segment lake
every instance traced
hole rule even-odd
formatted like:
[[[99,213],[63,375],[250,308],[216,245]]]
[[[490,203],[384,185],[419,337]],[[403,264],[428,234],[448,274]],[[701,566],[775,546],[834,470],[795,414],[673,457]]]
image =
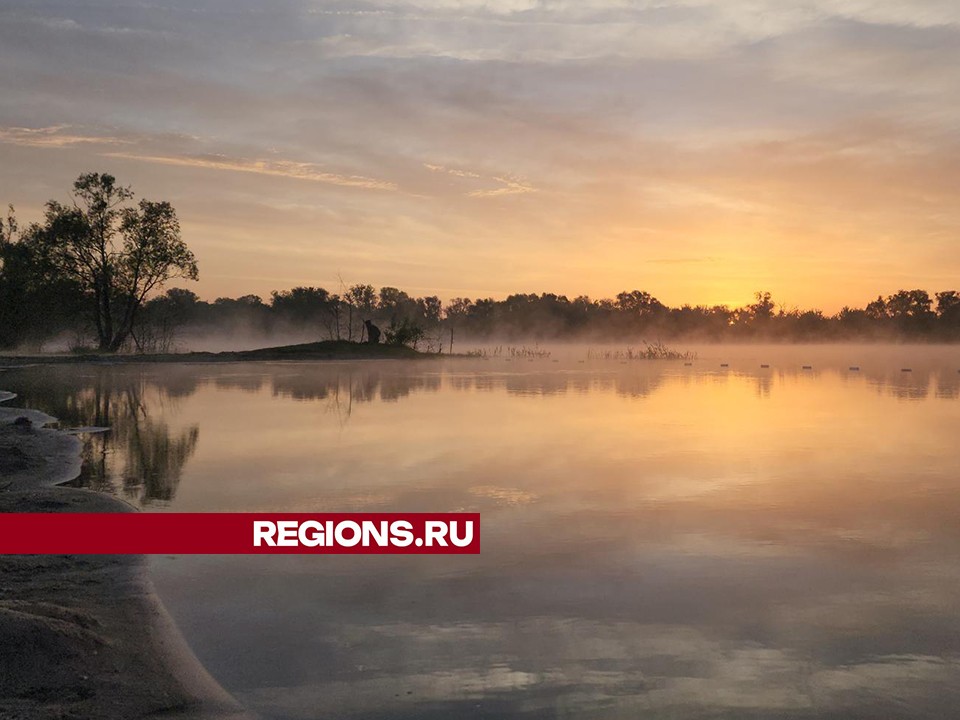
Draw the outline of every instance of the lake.
[[[151,570],[157,590],[197,655],[224,686],[265,718],[931,718],[949,717],[960,698],[960,348],[900,346],[741,347],[700,347],[693,363],[589,358],[584,348],[559,348],[549,356],[401,362],[37,366],[0,373],[0,387],[20,394],[13,403],[45,410],[68,426],[110,426],[108,433],[85,436],[83,473],[74,484],[110,492],[148,511],[479,511],[483,552],[473,556],[185,556],[152,558]]]

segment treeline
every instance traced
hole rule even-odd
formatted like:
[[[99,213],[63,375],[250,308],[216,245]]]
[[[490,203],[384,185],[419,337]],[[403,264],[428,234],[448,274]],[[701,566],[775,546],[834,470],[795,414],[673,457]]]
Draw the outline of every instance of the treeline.
[[[443,304],[437,296],[413,297],[398,288],[355,285],[336,293],[315,286],[273,292],[268,300],[253,295],[204,301],[190,290],[175,288],[143,303],[137,328],[125,349],[155,352],[175,350],[178,339],[211,336],[270,336],[294,332],[316,339],[367,340],[363,321],[370,320],[384,331],[383,341],[410,345],[433,352],[463,349],[462,342],[493,339],[635,342],[640,340],[681,339],[711,342],[734,341],[808,342],[835,341],[960,341],[960,292],[942,291],[932,297],[924,290],[903,290],[877,299],[860,308],[845,307],[835,315],[782,307],[766,292],[756,292],[756,301],[743,307],[695,306],[668,307],[645,291],[624,292],[612,299],[592,300],[583,296],[572,299],[554,294],[514,294],[502,300],[457,298]],[[81,347],[94,340],[82,308],[89,307],[70,285],[36,287],[29,303],[19,307],[16,322],[7,322],[8,306],[3,305],[3,346],[38,345],[59,336],[69,336],[71,345]],[[0,273],[0,296],[4,296],[6,284]],[[10,332],[16,329],[27,331],[21,335]]]
[[[274,291],[267,303],[257,295],[247,295],[236,298],[218,298],[212,302],[202,301],[192,291],[174,288],[144,304],[138,336],[142,344],[152,344],[151,349],[168,350],[178,335],[185,333],[192,335],[215,333],[228,336],[267,336],[298,332],[311,338],[363,342],[369,340],[364,321],[372,321],[382,333],[381,341],[390,344],[402,344],[429,351],[439,351],[442,343],[450,344],[442,304],[437,296],[414,298],[397,288],[385,287],[377,291],[373,286],[357,284],[336,294],[319,287],[297,287],[287,291]]]
[[[573,299],[555,294],[515,294],[501,300],[457,298],[443,304],[437,296],[413,297],[398,288],[354,285],[337,294],[319,287],[301,287],[273,293],[267,303],[255,295],[204,302],[188,290],[174,289],[146,304],[143,312],[150,325],[169,329],[199,327],[232,331],[253,330],[267,333],[276,328],[307,329],[326,339],[365,340],[362,320],[372,320],[385,330],[387,340],[422,345],[424,349],[446,350],[451,334],[458,340],[484,341],[489,339],[627,341],[662,339],[692,339],[706,341],[778,341],[787,342],[881,340],[960,341],[960,291],[941,291],[931,297],[925,290],[903,290],[878,298],[861,308],[845,307],[833,316],[817,310],[790,309],[775,302],[769,292],[757,292],[753,303],[741,307],[695,306],[668,307],[644,291],[623,292],[612,299],[593,300],[582,295]]]
[[[604,300],[551,294],[513,294],[502,300],[455,298],[445,304],[436,296],[413,297],[398,288],[355,284],[332,292],[316,286],[273,292],[268,300],[253,295],[204,301],[188,289],[161,290],[173,278],[197,280],[197,261],[182,239],[176,212],[167,201],[134,200],[133,192],[105,173],[86,173],[75,180],[69,202],[48,201],[43,220],[21,228],[12,210],[0,222],[0,348],[42,348],[55,339],[71,348],[157,352],[173,351],[178,337],[254,335],[265,339],[293,331],[308,339],[367,340],[366,320],[382,331],[382,341],[431,351],[450,350],[455,340],[579,340],[625,342],[662,339],[713,341],[777,341],[786,342],[899,340],[960,342],[960,293],[954,291],[901,290],[858,307],[845,307],[835,315],[787,307],[774,301],[769,292],[756,292],[754,302],[734,309],[726,306],[666,306],[648,292],[633,290]]]

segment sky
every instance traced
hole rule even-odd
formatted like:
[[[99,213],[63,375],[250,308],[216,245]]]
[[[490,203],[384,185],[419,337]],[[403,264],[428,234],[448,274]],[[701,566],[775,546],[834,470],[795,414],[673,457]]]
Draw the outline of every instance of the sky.
[[[523,291],[611,297],[622,290],[644,289],[668,304],[744,304],[763,288],[785,305],[833,311],[908,287],[935,291],[960,287],[960,4],[953,0],[592,0],[252,1],[0,0],[0,204],[13,203],[22,222],[38,219],[48,198],[64,200],[80,172],[108,171],[142,197],[172,201],[200,266],[200,281],[190,287],[206,300],[313,284],[336,290],[344,283],[398,286],[415,295],[495,297]]]

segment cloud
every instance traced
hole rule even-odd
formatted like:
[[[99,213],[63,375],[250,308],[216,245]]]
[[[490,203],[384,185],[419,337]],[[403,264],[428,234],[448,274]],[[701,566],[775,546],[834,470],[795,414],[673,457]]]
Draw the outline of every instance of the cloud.
[[[237,222],[252,195],[259,203],[245,227],[256,226],[266,207],[291,248],[319,237],[340,238],[336,253],[262,273],[236,268],[237,286],[243,276],[324,273],[331,263],[349,273],[382,271],[384,284],[437,287],[518,288],[607,295],[632,280],[637,264],[660,257],[714,257],[716,274],[702,262],[653,267],[647,280],[663,299],[709,303],[731,297],[730,288],[714,292],[718,274],[735,267],[742,276],[768,268],[764,283],[831,311],[880,284],[942,282],[960,272],[952,244],[960,225],[951,190],[960,179],[955,129],[960,118],[960,8],[954,0],[798,0],[597,0],[344,0],[334,5],[301,0],[156,4],[9,1],[0,12],[0,182],[13,189],[5,200],[29,207],[76,170],[109,154],[134,186],[181,197],[180,206],[204,217],[199,249],[210,242],[209,264],[229,263],[212,244],[246,231]],[[874,266],[877,275],[851,277],[858,285],[826,298],[822,276],[852,263]],[[364,191],[317,198],[315,183]],[[242,183],[208,183],[213,170],[245,175]],[[573,287],[570,262],[590,268]],[[808,261],[783,261],[802,242]],[[227,280],[200,293],[233,293]],[[403,242],[403,262],[382,252]]]
[[[457,177],[472,178],[479,178],[482,176],[477,173],[468,170],[452,169],[440,165],[424,163],[424,167],[433,172],[446,173]]]
[[[130,144],[129,140],[114,137],[99,135],[90,135],[71,132],[69,126],[63,125],[36,128],[16,127],[0,127],[0,143],[29,147],[41,147],[60,148],[81,145],[117,145]]]
[[[105,156],[166,165],[247,173],[309,181],[341,186],[373,190],[392,191],[397,189],[396,183],[360,176],[331,173],[312,163],[283,160],[252,160],[240,158],[232,158],[220,155],[210,156],[173,156],[147,155],[135,153],[111,152]]]
[[[533,193],[538,192],[537,188],[533,187],[518,179],[509,177],[495,177],[494,180],[502,184],[502,187],[492,189],[478,190],[468,193],[468,197],[481,198],[498,197],[502,196]]]
[[[472,190],[466,193],[467,197],[477,198],[496,197],[507,195],[523,194],[537,192],[537,189],[518,179],[507,176],[494,176],[488,178],[474,171],[452,168],[437,164],[423,163],[424,167],[432,172],[447,174],[455,177],[473,180],[485,180],[500,183],[501,187]]]

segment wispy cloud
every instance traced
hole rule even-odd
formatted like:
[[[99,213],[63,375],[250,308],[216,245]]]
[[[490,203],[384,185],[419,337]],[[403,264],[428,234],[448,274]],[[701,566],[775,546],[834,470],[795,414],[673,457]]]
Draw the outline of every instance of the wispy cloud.
[[[424,167],[433,172],[444,173],[459,177],[470,178],[481,178],[480,174],[467,170],[448,168],[442,165],[424,163]]]
[[[249,173],[323,183],[334,185],[372,190],[391,191],[397,190],[396,183],[357,175],[346,175],[328,172],[316,164],[285,160],[267,160],[235,158],[222,155],[202,156],[170,155],[152,155],[123,152],[109,152],[105,156],[159,164],[205,169]]]
[[[397,189],[396,183],[358,175],[348,175],[329,172],[317,164],[287,160],[269,160],[238,158],[221,155],[189,155],[155,154],[130,150],[102,152],[102,156],[159,164],[260,174],[364,189],[393,191]],[[29,147],[64,148],[79,146],[130,146],[138,143],[132,139],[73,130],[68,124],[34,128],[20,127],[0,127],[0,143]]]
[[[129,140],[115,137],[91,134],[85,134],[71,130],[71,126],[65,125],[52,126],[35,128],[17,127],[0,127],[0,142],[15,145],[31,147],[50,147],[57,148],[81,145],[120,145],[131,144]]]
[[[759,213],[767,209],[763,204],[751,199],[711,191],[689,183],[662,181],[651,183],[643,190],[648,201],[653,205],[661,207],[708,207],[723,210],[742,213]]]
[[[132,9],[118,0],[52,3],[0,2],[0,142],[0,202],[31,206],[41,188],[62,186],[77,170],[111,165],[141,192],[170,197],[198,230],[193,240],[209,265],[200,294],[267,293],[279,283],[244,276],[322,278],[330,266],[389,285],[498,294],[522,287],[602,296],[634,283],[638,266],[646,267],[645,286],[666,301],[714,302],[744,296],[760,281],[798,303],[833,310],[884,285],[950,283],[960,270],[954,241],[960,229],[956,198],[960,109],[960,4],[953,0],[635,0],[344,0],[335,4],[290,0],[279,13],[269,2],[250,0],[239,13],[218,1]],[[259,249],[266,228],[314,254],[226,255],[239,235]],[[570,277],[573,261],[590,268],[586,276]],[[660,262],[657,258],[708,258],[716,261]],[[822,282],[843,272],[850,276],[844,285]],[[503,275],[504,258],[513,262],[509,279]]]
[[[468,197],[481,198],[538,192],[536,188],[517,178],[503,175],[489,177],[474,171],[456,168],[452,168],[439,164],[423,163],[424,167],[432,172],[445,174],[460,178],[472,180],[490,181],[500,183],[500,187],[475,189],[464,194]]]
[[[514,178],[501,176],[493,178],[497,182],[501,183],[501,187],[490,189],[486,189],[478,190],[468,193],[468,197],[481,198],[497,197],[501,196],[533,193],[538,192],[538,189],[527,184],[522,180]]]

